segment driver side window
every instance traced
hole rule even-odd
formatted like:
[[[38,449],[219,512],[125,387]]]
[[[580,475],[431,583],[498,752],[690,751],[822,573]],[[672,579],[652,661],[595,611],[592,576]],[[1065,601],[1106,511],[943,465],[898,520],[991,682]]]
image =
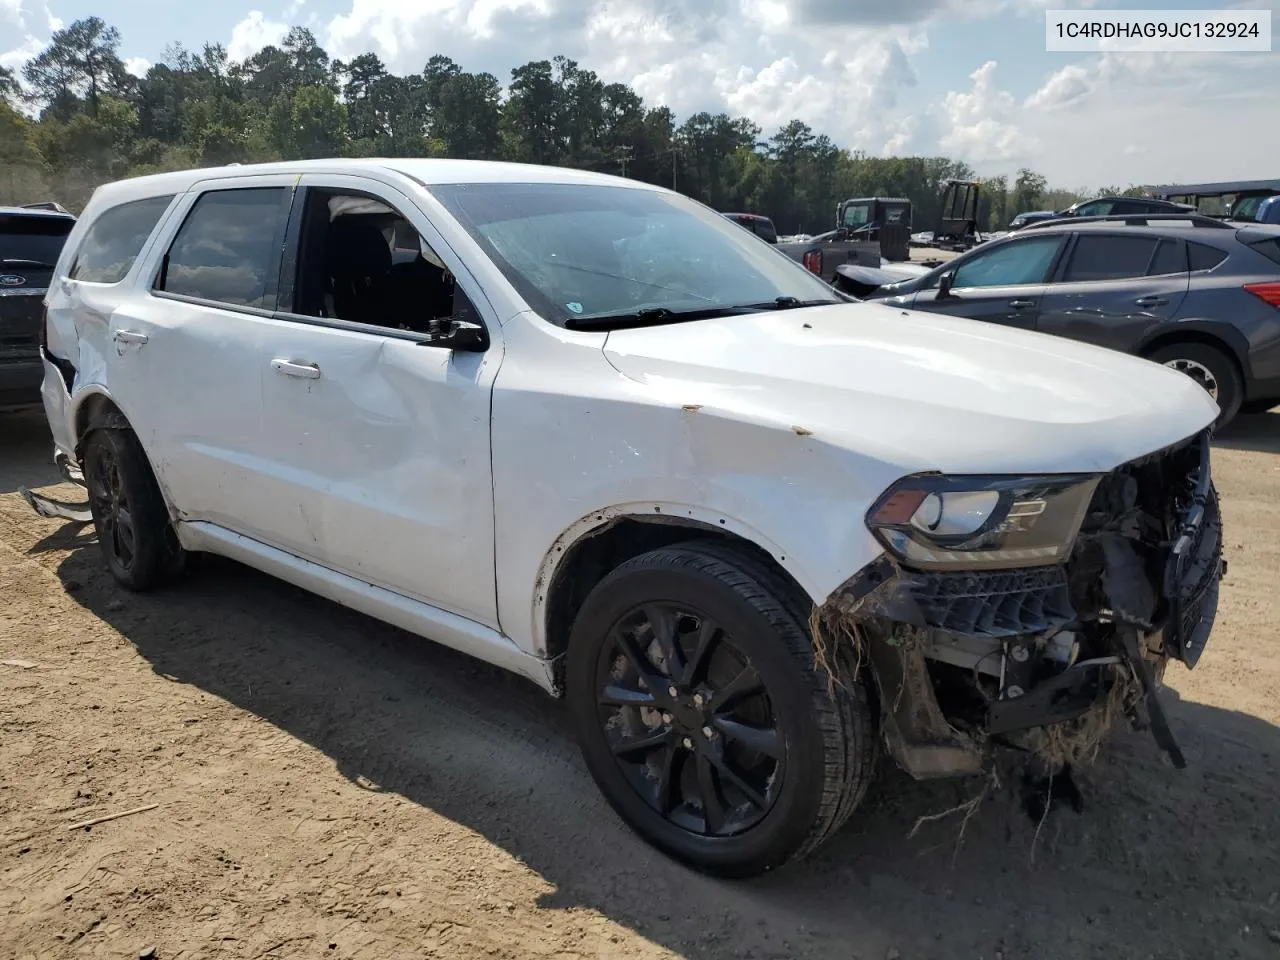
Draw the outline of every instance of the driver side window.
[[[295,315],[336,320],[417,333],[428,331],[433,321],[449,318],[479,322],[479,317],[443,262],[426,244],[406,216],[377,197],[346,190],[308,188],[300,227],[299,256],[290,312]]]
[[[1076,216],[1105,216],[1111,214],[1114,201],[1110,199],[1101,199],[1083,205],[1076,210]]]
[[[1007,286],[1044,283],[1062,241],[1060,236],[1041,236],[1018,240],[978,254],[958,267],[955,272],[953,288]]]

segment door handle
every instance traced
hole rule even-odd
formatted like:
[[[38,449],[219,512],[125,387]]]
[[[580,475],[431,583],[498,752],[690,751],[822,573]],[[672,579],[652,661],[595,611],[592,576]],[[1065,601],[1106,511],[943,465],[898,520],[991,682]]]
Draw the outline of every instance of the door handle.
[[[146,334],[136,331],[119,329],[113,332],[112,336],[114,341],[119,343],[143,345],[147,343],[149,338]]]
[[[1149,295],[1136,298],[1135,303],[1140,306],[1150,306],[1167,304],[1169,299],[1154,295]]]
[[[312,363],[299,363],[279,358],[271,360],[271,368],[282,375],[299,378],[312,379],[320,378],[321,372],[318,366]]]
[[[1017,309],[1027,309],[1035,306],[1035,300],[1019,299],[1015,299],[1010,301],[1009,302],[1009,307]]]

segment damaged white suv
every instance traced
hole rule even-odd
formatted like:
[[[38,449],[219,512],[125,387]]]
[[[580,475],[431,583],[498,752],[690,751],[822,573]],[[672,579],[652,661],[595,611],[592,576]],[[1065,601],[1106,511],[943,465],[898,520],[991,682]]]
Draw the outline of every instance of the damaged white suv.
[[[171,173],[112,184],[97,190],[66,244],[47,297],[43,394],[60,464],[83,479],[107,567],[126,588],[143,591],[175,578],[192,550],[221,554],[524,676],[569,701],[589,769],[623,820],[664,852],[726,876],[759,873],[814,850],[858,806],[881,748],[917,778],[976,773],[999,744],[1018,744],[1053,764],[1067,762],[1117,708],[1148,724],[1180,763],[1155,695],[1167,661],[1197,662],[1217,608],[1222,533],[1207,444],[1216,406],[1190,378],[1147,361],[1049,336],[849,300],[759,239],[687,197],[642,183],[569,170],[458,160],[312,161]]]

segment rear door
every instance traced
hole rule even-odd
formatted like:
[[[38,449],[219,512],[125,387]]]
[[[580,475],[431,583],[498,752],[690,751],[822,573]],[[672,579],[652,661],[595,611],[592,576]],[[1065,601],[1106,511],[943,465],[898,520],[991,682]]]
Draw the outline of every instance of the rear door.
[[[268,543],[279,513],[293,506],[264,497],[258,479],[270,454],[263,448],[261,362],[273,327],[282,244],[296,176],[271,175],[204,181],[180,199],[139,275],[136,291],[111,314],[106,355],[107,385],[136,430],[159,480],[182,519],[212,522]]]
[[[1037,326],[1041,331],[1123,351],[1133,351],[1151,326],[1172,320],[1186,296],[1189,283],[1186,243],[1180,239],[1133,233],[1089,232],[1079,233],[1046,291]]]
[[[1027,329],[1035,329],[1047,278],[1055,266],[1066,234],[1038,234],[1026,236],[980,249],[957,260],[952,288],[948,296],[940,299],[938,286],[918,292],[913,303],[914,308]]]

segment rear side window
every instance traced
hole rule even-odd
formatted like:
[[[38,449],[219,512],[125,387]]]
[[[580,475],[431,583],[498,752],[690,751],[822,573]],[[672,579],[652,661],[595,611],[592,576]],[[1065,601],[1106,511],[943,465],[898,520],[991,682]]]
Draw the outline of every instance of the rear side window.
[[[1155,254],[1148,270],[1148,276],[1163,276],[1188,272],[1187,256],[1181,243],[1174,240],[1165,239],[1160,241]]]
[[[0,215],[0,273],[9,274],[32,267],[52,270],[61,252],[67,236],[76,222],[69,218],[32,215]]]
[[[86,234],[69,273],[71,279],[99,283],[116,283],[123,279],[128,273],[159,219],[171,202],[173,194],[130,202],[105,211],[92,224]]]
[[[200,196],[175,237],[155,288],[172,294],[234,305],[272,309],[275,304],[281,239],[288,210],[289,190],[283,186],[210,191]]]
[[[1192,242],[1188,242],[1190,269],[1194,271],[1207,270],[1214,268],[1226,258],[1227,254],[1219,249],[1202,244]]]
[[[1144,236],[1095,235],[1081,235],[1072,252],[1063,277],[1064,282],[1096,281],[1132,278],[1146,276],[1160,239]]]
[[[1276,263],[1280,265],[1280,238],[1272,238],[1250,244],[1251,248]]]

